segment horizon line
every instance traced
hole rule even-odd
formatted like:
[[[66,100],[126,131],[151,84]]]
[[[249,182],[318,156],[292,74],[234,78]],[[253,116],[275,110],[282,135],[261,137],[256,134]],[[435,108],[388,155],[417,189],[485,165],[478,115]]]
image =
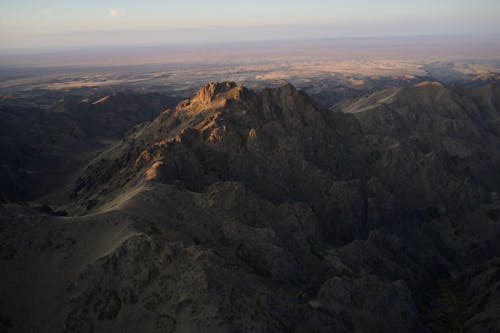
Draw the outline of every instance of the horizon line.
[[[287,38],[281,37],[261,38],[263,39],[253,38],[243,40],[233,39],[235,40],[207,41],[192,41],[178,42],[180,41],[168,42],[159,41],[151,42],[142,42],[120,43],[107,45],[97,44],[73,45],[50,46],[44,47],[36,46],[14,47],[5,47],[0,45],[0,51],[9,53],[9,55],[13,55],[17,52],[28,55],[43,54],[62,51],[67,52],[96,50],[138,48],[152,48],[156,47],[165,48],[194,47],[212,47],[229,46],[233,45],[240,46],[256,44],[285,43],[335,41],[390,40],[394,40],[406,38],[418,39],[419,38],[433,39],[452,38],[472,38],[476,37],[491,38],[500,37],[500,33],[451,33],[429,34],[415,33],[417,34],[371,35],[316,37],[293,37]],[[151,30],[110,30],[78,31],[70,32],[62,35],[66,36],[75,33],[89,34],[98,33],[119,33],[126,34],[134,32],[137,33],[159,33],[166,32],[195,30],[191,28],[186,29],[173,29]],[[59,34],[47,34],[43,36],[62,36]],[[31,51],[37,53],[28,53]]]

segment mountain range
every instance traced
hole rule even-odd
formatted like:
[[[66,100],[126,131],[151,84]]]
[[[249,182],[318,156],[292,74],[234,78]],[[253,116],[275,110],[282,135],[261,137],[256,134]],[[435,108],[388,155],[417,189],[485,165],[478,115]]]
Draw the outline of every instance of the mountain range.
[[[432,82],[388,88],[343,100],[327,109],[290,84],[254,91],[230,82],[204,84],[193,97],[179,102],[175,97],[151,94],[119,93],[92,101],[60,104],[45,112],[0,110],[2,133],[0,143],[4,157],[0,187],[0,244],[0,331],[83,332],[494,332],[500,330],[500,87],[495,83],[455,86]],[[33,124],[29,133],[18,131],[28,121]]]

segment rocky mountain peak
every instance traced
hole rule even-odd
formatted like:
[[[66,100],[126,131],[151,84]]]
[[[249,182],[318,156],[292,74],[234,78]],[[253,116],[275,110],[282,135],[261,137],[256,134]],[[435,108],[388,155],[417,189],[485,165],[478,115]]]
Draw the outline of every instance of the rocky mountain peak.
[[[266,116],[267,119],[279,120],[285,124],[292,127],[308,125],[320,125],[324,120],[325,114],[317,107],[313,101],[307,94],[300,90],[296,89],[293,85],[287,83],[276,89],[265,89],[261,94],[262,111]]]
[[[219,95],[224,93],[232,89],[237,87],[237,84],[234,82],[227,81],[223,82],[214,82],[207,84],[205,84],[202,88],[197,91],[196,97],[201,104],[207,105],[214,101]]]
[[[127,174],[127,178],[133,178],[146,172],[148,179],[170,183],[176,180],[186,181],[187,187],[198,190],[218,179],[225,179],[231,174],[239,175],[243,167],[247,169],[245,176],[251,184],[261,183],[261,170],[268,168],[274,169],[269,174],[280,173],[275,165],[269,166],[267,159],[270,154],[274,154],[277,160],[309,160],[306,162],[319,165],[311,168],[319,174],[324,166],[334,164],[330,156],[336,156],[332,152],[343,150],[341,141],[337,140],[332,113],[319,109],[305,93],[288,84],[276,88],[255,92],[231,82],[210,83],[202,87],[194,97],[178,104],[175,112],[167,112],[132,136],[136,139],[129,141],[122,152],[118,152],[120,163],[120,173]],[[83,187],[77,189],[75,193],[81,192],[81,199],[93,193],[97,185],[112,188],[121,189],[123,184],[116,186],[124,177],[107,179],[97,176],[93,168],[84,174],[92,181],[82,180]],[[276,192],[276,202],[285,200],[278,187],[272,190]],[[283,168],[289,170],[296,170],[298,166],[293,163]],[[314,150],[315,146],[328,147],[323,153]],[[263,182],[255,190],[268,192]],[[298,195],[300,184],[289,190]],[[99,167],[106,174],[112,175],[113,171]],[[153,166],[156,172],[149,172]],[[291,174],[286,177],[296,177]],[[233,161],[228,165],[228,160]]]
[[[176,108],[176,116],[188,118],[195,116],[202,112],[220,109],[227,107],[232,101],[236,101],[246,103],[252,103],[252,96],[256,95],[243,86],[239,86],[234,82],[227,81],[223,82],[213,82],[205,85],[190,99],[185,100],[179,103]]]

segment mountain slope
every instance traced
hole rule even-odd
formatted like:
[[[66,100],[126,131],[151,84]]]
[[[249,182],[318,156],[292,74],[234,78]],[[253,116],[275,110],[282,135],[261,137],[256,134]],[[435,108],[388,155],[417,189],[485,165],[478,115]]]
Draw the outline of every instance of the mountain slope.
[[[100,103],[82,102],[62,102],[48,109],[4,105],[0,105],[0,148],[3,154],[0,169],[4,176],[0,180],[0,197],[5,197],[11,200],[23,200],[36,198],[46,194],[59,186],[62,178],[65,182],[79,166],[88,162],[97,153],[105,149],[109,142],[118,140],[134,126],[153,119],[164,109],[174,106],[178,102],[177,98],[156,94],[142,94],[131,92],[119,92],[101,99]]]

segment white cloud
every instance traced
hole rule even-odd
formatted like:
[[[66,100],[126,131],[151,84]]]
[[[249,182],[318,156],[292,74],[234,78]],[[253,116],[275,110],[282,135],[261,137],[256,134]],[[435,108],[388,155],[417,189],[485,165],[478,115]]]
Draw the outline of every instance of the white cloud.
[[[111,9],[110,11],[110,15],[113,17],[119,17],[121,15],[121,11],[118,9]]]
[[[42,13],[45,15],[49,15],[53,14],[54,10],[53,12],[53,9],[49,8],[44,8],[46,9],[43,9]]]

